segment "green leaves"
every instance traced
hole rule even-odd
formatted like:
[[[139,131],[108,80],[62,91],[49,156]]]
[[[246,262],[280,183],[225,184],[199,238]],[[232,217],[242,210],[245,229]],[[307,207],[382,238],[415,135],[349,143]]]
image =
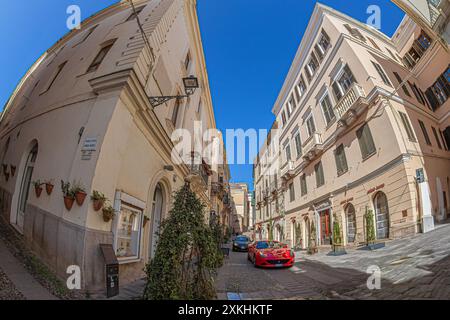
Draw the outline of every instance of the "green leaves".
[[[374,216],[372,210],[366,208],[366,212],[364,216],[365,223],[366,229],[366,241],[367,245],[374,243],[376,239],[375,234]]]
[[[214,224],[210,226],[206,224],[204,211],[205,206],[191,190],[188,183],[183,188],[176,192],[172,209],[168,218],[161,225],[159,240],[154,258],[146,265],[147,283],[144,293],[144,299],[159,300],[204,300],[216,298],[213,280],[216,268],[220,267],[223,261],[223,256],[220,250],[220,244],[223,235],[222,227]]]

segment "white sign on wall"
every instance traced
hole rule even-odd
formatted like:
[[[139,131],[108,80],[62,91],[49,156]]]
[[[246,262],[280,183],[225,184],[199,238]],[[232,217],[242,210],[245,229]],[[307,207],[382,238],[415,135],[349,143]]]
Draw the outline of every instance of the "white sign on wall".
[[[86,138],[83,144],[83,146],[81,150],[82,155],[81,160],[85,160],[86,161],[91,160],[92,156],[92,155],[97,149],[97,138]]]

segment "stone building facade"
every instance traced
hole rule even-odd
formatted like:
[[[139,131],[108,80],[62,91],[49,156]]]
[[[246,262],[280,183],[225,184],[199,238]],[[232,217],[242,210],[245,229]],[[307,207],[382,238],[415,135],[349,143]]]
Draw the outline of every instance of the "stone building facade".
[[[284,193],[284,206],[285,240],[293,246],[305,249],[313,238],[321,247],[332,244],[333,223],[336,219],[340,222],[344,244],[350,246],[365,243],[365,214],[372,211],[377,240],[405,237],[419,232],[432,230],[435,222],[444,221],[450,215],[450,107],[449,52],[447,47],[427,33],[406,16],[393,36],[389,37],[375,29],[322,4],[317,4],[281,91],[272,111],[276,117],[279,152],[279,176],[278,193]],[[255,161],[255,187],[262,195],[271,193],[268,185],[258,182],[269,177],[260,171],[261,159]],[[260,209],[259,222],[265,222]],[[260,197],[258,202],[262,208],[264,197]]]
[[[80,30],[72,30],[41,56],[24,77],[10,98],[1,117],[0,128],[0,147],[2,166],[0,185],[1,219],[12,225],[36,254],[64,280],[68,266],[77,265],[82,269],[82,289],[96,291],[105,287],[104,261],[99,244],[111,244],[120,264],[120,280],[122,284],[142,277],[145,264],[154,255],[160,223],[169,213],[173,192],[177,190],[189,179],[194,190],[207,206],[206,219],[214,212],[229,220],[228,189],[229,171],[226,164],[211,165],[201,150],[187,155],[171,154],[177,142],[171,138],[176,129],[185,129],[191,136],[183,134],[182,138],[204,147],[209,143],[192,134],[197,129],[201,131],[216,127],[196,10],[196,0],[134,0],[134,9],[128,1],[120,1],[84,21]],[[60,180],[81,185],[88,195],[82,206],[74,204],[70,211],[65,208]],[[104,193],[117,213],[111,222],[104,222],[101,211],[95,212],[90,196],[94,190]],[[157,106],[152,105],[150,97],[184,95],[185,90],[182,79],[191,76],[198,78],[199,88],[187,98],[174,99]],[[49,196],[45,191],[38,197],[33,185],[36,181],[53,183],[54,189]],[[194,163],[181,161],[181,155],[201,160]],[[218,145],[223,146],[222,139],[217,136]]]

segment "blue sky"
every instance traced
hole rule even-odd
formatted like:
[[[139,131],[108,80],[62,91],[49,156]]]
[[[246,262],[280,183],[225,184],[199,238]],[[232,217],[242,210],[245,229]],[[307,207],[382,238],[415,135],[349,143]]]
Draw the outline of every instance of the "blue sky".
[[[309,0],[198,0],[198,11],[217,125],[222,130],[229,128],[258,128],[269,129],[274,119],[271,110],[281,88],[311,15],[316,1]],[[83,19],[111,4],[117,0],[41,0],[25,1],[3,1],[0,16],[0,41],[4,48],[0,52],[0,107],[4,105],[20,79],[31,65],[42,53],[67,32],[66,23],[67,16],[66,10],[69,5],[76,4],[81,7]],[[369,5],[378,4],[382,10],[381,31],[389,35],[393,34],[403,16],[403,12],[388,0],[360,0],[356,1],[324,0],[321,2],[364,22],[369,18],[366,10]],[[252,165],[231,165],[232,181],[252,183]]]

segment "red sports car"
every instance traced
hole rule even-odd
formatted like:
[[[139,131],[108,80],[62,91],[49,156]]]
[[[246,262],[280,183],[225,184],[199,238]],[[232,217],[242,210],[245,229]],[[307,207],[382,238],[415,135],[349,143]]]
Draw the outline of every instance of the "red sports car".
[[[251,244],[248,249],[248,259],[253,263],[255,267],[265,267],[269,268],[286,267],[292,267],[295,261],[295,255],[293,250],[289,249],[288,245],[282,243],[277,241],[266,241],[257,241]]]

